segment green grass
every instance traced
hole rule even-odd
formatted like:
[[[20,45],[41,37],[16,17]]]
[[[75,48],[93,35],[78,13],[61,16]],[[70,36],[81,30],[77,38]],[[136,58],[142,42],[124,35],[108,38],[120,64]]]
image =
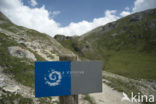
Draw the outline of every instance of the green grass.
[[[107,44],[101,41],[103,41],[101,37],[100,40],[93,44],[92,44],[94,51],[95,52],[86,51],[83,53],[81,51],[75,51],[71,44],[73,44],[71,40],[69,42],[68,40],[60,42],[67,48],[68,48],[73,51],[81,57],[81,59],[86,58],[91,60],[95,60],[97,59],[102,60],[103,64],[103,69],[107,71],[125,76],[130,78],[139,79],[156,79],[156,63],[156,57],[155,50],[156,48],[149,44],[145,44],[145,42],[143,41],[139,41],[138,45],[128,44],[124,46],[123,47],[124,43],[117,46],[117,45],[118,41],[122,41],[123,40],[116,40],[117,43],[113,43],[113,44],[108,42]],[[81,49],[81,47],[85,46],[85,43],[81,43],[81,45],[78,43],[76,44],[78,48]],[[133,43],[133,39],[129,42]],[[110,38],[109,41],[111,41]],[[92,38],[94,39],[93,36]],[[67,43],[67,47],[66,45]]]
[[[107,62],[108,63],[103,63],[105,67],[104,68],[105,71],[107,71],[121,75],[126,76],[130,78],[139,79],[154,79],[152,80],[156,79],[156,63],[155,65],[156,61],[156,56],[155,54],[139,53],[128,51],[129,52],[125,51],[127,52],[117,52],[111,56],[109,58]]]

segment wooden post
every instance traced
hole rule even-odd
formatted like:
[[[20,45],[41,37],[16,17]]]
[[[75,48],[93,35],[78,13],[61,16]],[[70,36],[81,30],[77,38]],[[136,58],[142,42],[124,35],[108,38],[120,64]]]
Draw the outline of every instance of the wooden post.
[[[60,104],[78,104],[78,95],[69,95],[65,96],[59,96],[59,98]],[[77,60],[77,56],[74,56],[70,55],[72,56],[68,55],[61,55],[63,56],[59,56],[59,60],[62,61],[76,61]]]

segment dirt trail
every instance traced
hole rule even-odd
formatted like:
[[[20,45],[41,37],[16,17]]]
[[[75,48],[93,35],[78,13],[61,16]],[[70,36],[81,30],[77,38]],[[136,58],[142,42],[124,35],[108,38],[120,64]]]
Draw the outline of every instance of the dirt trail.
[[[134,85],[136,88],[140,89],[141,93],[145,94],[146,95],[150,95],[151,94],[155,96],[156,96],[156,80],[150,81],[144,79],[138,80],[132,79],[119,75],[104,71],[103,72],[103,76],[112,78],[117,79],[121,81],[126,83],[130,83]]]
[[[102,93],[94,93],[89,95],[94,99],[96,104],[135,104],[137,103],[133,103],[126,101],[121,101],[122,97],[123,97],[122,93],[115,90],[112,90],[114,89],[110,87],[104,83],[103,84],[103,89],[102,87],[103,91]]]
[[[104,83],[103,84],[103,92],[101,93],[94,93],[89,95],[95,100],[96,104],[137,104],[139,103],[134,103],[127,101],[121,101],[122,97],[123,97],[123,93],[121,92],[119,92],[115,90],[109,86]],[[111,73],[103,71],[103,76],[112,78],[117,79],[121,81],[126,83],[130,83],[134,85],[136,88],[140,89],[141,92],[146,95],[151,94],[155,96],[156,96],[156,81],[154,80],[151,82],[141,79],[143,80],[137,80],[131,79],[126,77]],[[103,79],[103,82],[106,82],[111,83],[111,82],[105,79]]]
[[[123,96],[123,94],[122,93],[115,90],[109,86],[104,83],[103,84],[102,88],[103,92],[101,93],[95,93],[89,94],[91,98],[95,101],[96,104],[135,104],[137,103],[132,103],[128,101],[121,101],[121,100]],[[2,69],[0,66],[0,79],[4,79],[3,83],[0,83],[0,84],[9,85],[16,85],[20,87],[20,90],[17,92],[20,94],[24,97],[28,98],[32,98],[35,103],[36,104],[38,104],[39,103],[37,99],[35,98],[33,93],[31,92],[34,92],[33,89],[32,89],[21,84],[12,79],[3,73],[2,74]],[[116,78],[120,78],[121,80],[128,81],[128,79],[121,76],[116,75],[111,73],[104,72],[105,74],[104,73],[105,77],[107,73],[108,77],[109,76]],[[80,104],[89,104],[88,102],[83,99],[82,100],[82,96],[81,94],[79,99]],[[58,97],[54,97],[52,98],[58,100]],[[102,79],[105,81],[108,81],[104,79]]]

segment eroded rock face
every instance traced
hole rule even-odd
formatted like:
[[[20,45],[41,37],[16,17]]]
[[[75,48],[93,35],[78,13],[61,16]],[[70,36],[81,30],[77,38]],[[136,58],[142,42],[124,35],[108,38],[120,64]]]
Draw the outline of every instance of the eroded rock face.
[[[13,56],[20,58],[25,58],[29,59],[33,61],[36,61],[36,56],[35,58],[34,54],[29,51],[25,49],[20,48],[22,47],[16,46],[11,46],[13,47],[8,47],[8,52]]]

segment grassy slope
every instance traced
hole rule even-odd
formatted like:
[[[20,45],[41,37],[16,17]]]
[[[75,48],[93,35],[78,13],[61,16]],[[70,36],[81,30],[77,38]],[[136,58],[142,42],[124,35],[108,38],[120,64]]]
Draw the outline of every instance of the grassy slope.
[[[20,59],[10,55],[8,52],[8,47],[13,46],[19,46],[26,49],[25,47],[19,44],[18,44],[14,41],[10,39],[9,38],[9,37],[2,33],[0,33],[0,66],[4,67],[5,68],[4,72],[6,73],[14,76],[16,80],[20,82],[25,85],[33,87],[34,85],[34,66],[33,62],[28,61],[30,60],[24,59]],[[39,60],[44,60],[44,59],[36,54],[35,55],[38,61]]]
[[[131,78],[138,79],[142,78],[145,79],[156,79],[156,72],[155,68],[156,70],[156,64],[155,66],[156,60],[156,55],[148,55],[147,53],[131,52],[118,52],[114,54],[109,58],[109,59],[105,65],[105,66],[104,70],[112,72],[118,74],[126,76]]]
[[[46,60],[31,50],[27,48],[26,47],[24,44],[19,44],[12,39],[8,36],[5,34],[0,32],[0,67],[1,65],[4,69],[4,72],[7,74],[14,76],[14,77],[16,80],[24,85],[32,87],[34,87],[34,62],[31,61],[27,59],[22,58],[22,59],[11,56],[8,52],[8,47],[13,46],[19,46],[23,48],[24,49],[28,50],[34,54],[38,61],[44,61]],[[0,26],[3,29],[5,29],[14,33],[18,32],[18,30],[10,28],[11,27],[15,27],[21,30],[23,30],[26,28],[19,26],[18,26],[14,24],[9,21],[4,20],[5,21],[8,23],[2,24]],[[30,37],[33,39],[38,36],[38,38],[46,39],[46,35],[43,34],[30,29],[27,33],[29,35],[34,35]],[[19,35],[23,35],[21,32]],[[1,19],[3,20],[3,18]]]
[[[5,67],[4,72],[8,74],[13,75],[16,80],[24,85],[32,87],[34,87],[34,63],[27,59],[21,59],[11,56],[8,52],[8,47],[13,46],[19,46],[23,48],[24,49],[28,50],[34,54],[37,59],[37,61],[45,61],[45,59],[40,56],[35,52],[27,48],[28,47],[24,45],[26,44],[19,44],[14,40],[5,34],[0,32],[0,67],[1,65],[4,69]],[[0,14],[0,20],[7,23],[1,24],[0,23],[0,28],[19,35],[21,36],[18,36],[26,42],[28,37],[30,41],[39,41],[43,43],[44,43],[49,46],[51,45],[55,45],[55,47],[60,48],[62,48],[62,46],[57,44],[56,41],[46,34],[30,29],[20,26],[18,26],[14,24],[10,21],[2,14]],[[50,53],[53,53],[58,54],[58,52],[54,50],[55,51]],[[27,37],[25,40],[24,35],[27,35]],[[49,57],[54,57],[49,54]]]
[[[13,46],[19,46],[23,48],[24,49],[28,50],[34,54],[38,62],[39,61],[45,61],[45,59],[40,56],[35,52],[29,49],[24,45],[26,44],[19,44],[14,40],[5,34],[0,32],[0,66],[4,69],[3,72],[9,75],[18,82],[26,86],[28,86],[34,88],[34,62],[31,61],[25,58],[21,58],[21,59],[10,55],[8,52],[8,47]],[[42,42],[46,41],[46,42],[50,43],[47,45],[55,45],[48,41],[50,41],[50,40],[49,36],[45,34],[38,32],[34,30],[23,28],[25,27],[18,26],[5,19],[1,18],[1,13],[0,15],[0,20],[3,20],[7,23],[3,24],[0,24],[0,28],[3,29],[5,29],[11,32],[16,33],[19,31],[14,28],[10,28],[13,27],[15,27],[20,30],[27,30],[27,34],[32,41],[38,39],[42,40]],[[19,103],[20,104],[32,104],[33,102],[31,98],[25,98],[20,95],[19,94],[15,95],[11,93],[7,93],[7,95],[3,94],[5,95],[2,94],[0,102],[0,104],[4,104],[8,103],[12,104],[15,102]],[[39,98],[40,103],[47,104],[54,104],[52,103],[58,104],[58,102],[57,101],[51,102],[50,98]],[[21,35],[25,35],[22,33],[18,34]],[[56,52],[51,52],[54,53],[58,53]],[[0,90],[1,91],[2,91],[1,87]]]
[[[156,49],[156,34],[155,36],[156,31],[154,28],[150,28],[149,26],[152,21],[156,18],[156,14],[155,13],[151,14],[144,14],[143,18],[141,20],[137,21],[130,21],[132,17],[133,16],[137,14],[135,14],[121,19],[116,22],[117,26],[116,27],[111,29],[111,31],[105,32],[100,31],[98,32],[91,31],[86,37],[81,40],[75,39],[74,41],[70,40],[66,40],[59,42],[65,47],[75,51],[75,53],[79,54],[79,56],[84,57],[88,59],[101,59],[103,62],[103,70],[109,71],[115,73],[131,78],[138,79],[156,79]],[[93,50],[94,51],[90,51],[89,49],[84,51],[82,50],[84,47],[88,47],[89,45]],[[113,34],[118,34],[114,37]],[[103,28],[104,26],[100,27],[98,28]]]

